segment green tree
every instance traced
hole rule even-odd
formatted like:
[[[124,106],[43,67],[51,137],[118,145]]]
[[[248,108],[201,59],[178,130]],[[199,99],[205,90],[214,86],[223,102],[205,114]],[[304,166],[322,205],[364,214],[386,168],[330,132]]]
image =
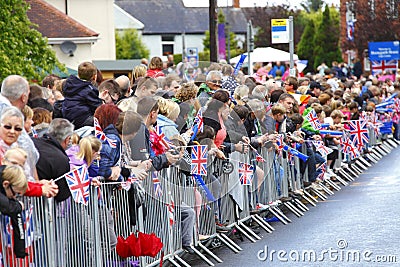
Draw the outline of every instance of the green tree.
[[[12,74],[18,74],[25,77],[29,80],[34,80],[39,81],[45,76],[53,71],[56,66],[65,72],[65,68],[56,58],[55,53],[49,46],[46,39],[35,29],[35,25],[29,21],[27,14],[28,4],[23,0],[10,0],[8,1],[1,1],[0,7],[0,80]]]
[[[307,13],[316,12],[321,9],[324,3],[324,1],[322,0],[307,0],[305,1],[304,1],[300,4]]]
[[[339,47],[339,34],[340,36],[339,27],[339,21],[331,18],[330,11],[330,7],[326,6],[323,14],[321,22],[317,28],[316,33],[314,39],[315,48],[314,53],[314,69],[323,62],[329,65],[334,61],[342,62],[341,53]]]
[[[308,60],[308,64],[306,69],[305,72],[311,72],[313,71],[314,61],[314,50],[313,48],[315,47],[314,42],[315,27],[314,20],[310,19],[301,37],[300,41],[297,45],[297,55],[302,59]]]
[[[148,58],[150,53],[149,51],[142,41],[139,34],[136,29],[129,29],[122,32],[115,32],[116,48],[116,59],[133,59]]]

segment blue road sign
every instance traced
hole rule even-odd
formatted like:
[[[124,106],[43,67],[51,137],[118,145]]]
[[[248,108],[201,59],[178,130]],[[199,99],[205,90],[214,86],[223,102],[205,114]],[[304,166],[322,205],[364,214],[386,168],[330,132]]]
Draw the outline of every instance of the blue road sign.
[[[400,59],[399,46],[399,41],[393,41],[389,42],[369,42],[369,59],[372,60],[398,60]]]

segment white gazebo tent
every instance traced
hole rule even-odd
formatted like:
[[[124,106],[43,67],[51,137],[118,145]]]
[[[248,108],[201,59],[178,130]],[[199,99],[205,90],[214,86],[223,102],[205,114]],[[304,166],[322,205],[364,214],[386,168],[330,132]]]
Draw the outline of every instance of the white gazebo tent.
[[[261,48],[257,48],[252,52],[250,52],[250,55],[251,65],[255,62],[275,62],[279,61],[286,62],[290,61],[290,53],[282,50],[277,49],[270,47],[259,47]],[[240,60],[240,55],[230,59],[230,63],[235,64]],[[293,60],[296,61],[298,60],[298,56],[295,54],[293,54]],[[244,62],[244,65],[247,65],[248,60],[247,56]],[[243,54],[248,55],[248,52]]]

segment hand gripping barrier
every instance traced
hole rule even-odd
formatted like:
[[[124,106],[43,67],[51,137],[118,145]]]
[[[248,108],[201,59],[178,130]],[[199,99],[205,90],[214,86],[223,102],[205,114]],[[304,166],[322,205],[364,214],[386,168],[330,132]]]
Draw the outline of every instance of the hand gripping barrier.
[[[226,246],[235,253],[240,253],[241,249],[239,239],[247,238],[253,243],[262,238],[251,228],[257,226],[269,233],[274,230],[271,222],[276,221],[286,224],[292,221],[285,215],[290,211],[300,218],[308,209],[308,205],[315,206],[336,191],[354,181],[358,175],[399,145],[389,134],[376,138],[370,128],[370,139],[361,156],[352,160],[339,149],[338,158],[333,166],[334,178],[320,180],[317,187],[302,185],[310,180],[306,163],[296,157],[292,158],[283,151],[281,155],[274,150],[262,149],[259,153],[265,161],[256,161],[253,151],[246,156],[234,151],[227,160],[209,158],[208,174],[201,177],[216,201],[212,201],[195,179],[173,166],[160,172],[151,173],[148,178],[140,183],[144,191],[142,200],[130,197],[129,192],[122,189],[118,185],[105,183],[99,188],[91,187],[89,205],[76,204],[71,198],[59,203],[51,199],[22,197],[25,208],[23,219],[25,230],[27,257],[21,260],[15,258],[13,250],[12,228],[8,216],[0,215],[1,258],[3,266],[122,266],[137,264],[143,266],[157,266],[161,260],[167,261],[176,266],[191,266],[183,256],[182,240],[193,239],[190,245],[194,250],[195,256],[210,266],[222,261],[225,255],[217,256],[210,248]],[[117,255],[115,247],[118,235],[125,237],[138,232],[153,233],[160,238],[164,245],[161,251],[153,258],[147,256],[123,258]],[[251,185],[241,185],[238,175],[239,161],[254,166],[254,173]],[[307,149],[304,144],[300,151],[307,156]],[[189,218],[194,218],[194,223],[187,223]]]

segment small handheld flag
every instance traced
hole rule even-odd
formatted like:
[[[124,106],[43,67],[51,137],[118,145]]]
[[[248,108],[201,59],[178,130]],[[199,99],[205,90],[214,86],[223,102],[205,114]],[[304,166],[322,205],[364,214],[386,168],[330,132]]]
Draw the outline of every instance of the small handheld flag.
[[[80,203],[87,205],[89,198],[89,193],[90,181],[87,169],[85,166],[82,166],[69,172],[64,175],[71,192],[73,198],[75,202]]]

